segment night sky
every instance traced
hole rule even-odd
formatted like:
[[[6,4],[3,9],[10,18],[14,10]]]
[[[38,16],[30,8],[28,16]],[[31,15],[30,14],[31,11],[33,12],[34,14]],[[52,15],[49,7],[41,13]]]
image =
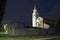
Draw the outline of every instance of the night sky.
[[[7,0],[5,11],[4,19],[3,19],[2,23],[10,23],[19,22],[25,24],[25,26],[31,26],[32,18],[31,19],[32,15],[32,11],[35,3],[38,11],[38,12],[40,15],[41,16],[45,18],[53,19],[57,19],[60,18],[60,1],[58,0]]]

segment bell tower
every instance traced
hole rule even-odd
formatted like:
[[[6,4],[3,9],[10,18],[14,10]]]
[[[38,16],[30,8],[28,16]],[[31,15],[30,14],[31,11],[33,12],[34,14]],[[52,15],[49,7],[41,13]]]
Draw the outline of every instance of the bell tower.
[[[32,15],[32,26],[35,27],[37,26],[36,21],[39,16],[38,12],[37,14],[37,9],[35,4],[34,7]]]

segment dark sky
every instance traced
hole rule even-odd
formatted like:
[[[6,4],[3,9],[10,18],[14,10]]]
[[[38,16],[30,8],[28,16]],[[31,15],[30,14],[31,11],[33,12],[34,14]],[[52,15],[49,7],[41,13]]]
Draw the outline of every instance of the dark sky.
[[[17,21],[21,23],[24,23],[26,27],[27,26],[31,26],[31,21],[32,19],[31,20],[32,14],[32,10],[34,6],[34,4],[36,4],[38,12],[39,12],[40,16],[45,17],[51,19],[56,19],[57,17],[57,20],[60,16],[60,1],[58,0],[7,0],[5,11],[5,15],[3,16],[5,16],[2,23],[8,23],[17,22]]]

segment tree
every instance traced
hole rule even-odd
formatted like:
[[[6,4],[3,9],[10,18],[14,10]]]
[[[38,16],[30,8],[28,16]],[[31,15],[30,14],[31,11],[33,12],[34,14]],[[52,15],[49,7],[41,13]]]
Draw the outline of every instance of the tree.
[[[4,16],[5,8],[6,0],[0,0],[0,30],[1,32],[3,28],[1,24],[2,21]]]
[[[60,33],[60,20],[58,19],[55,25],[57,26],[55,26],[56,28],[56,32],[59,33]]]

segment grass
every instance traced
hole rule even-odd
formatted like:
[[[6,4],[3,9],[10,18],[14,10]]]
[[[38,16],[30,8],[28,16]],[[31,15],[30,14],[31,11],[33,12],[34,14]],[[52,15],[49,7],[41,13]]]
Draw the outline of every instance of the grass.
[[[60,40],[60,37],[58,36],[14,36],[2,35],[1,37],[0,35],[0,40]]]
[[[60,40],[60,36],[58,35],[47,35],[43,36],[45,35],[41,36],[13,36],[5,34],[1,34],[0,32],[0,40]]]

